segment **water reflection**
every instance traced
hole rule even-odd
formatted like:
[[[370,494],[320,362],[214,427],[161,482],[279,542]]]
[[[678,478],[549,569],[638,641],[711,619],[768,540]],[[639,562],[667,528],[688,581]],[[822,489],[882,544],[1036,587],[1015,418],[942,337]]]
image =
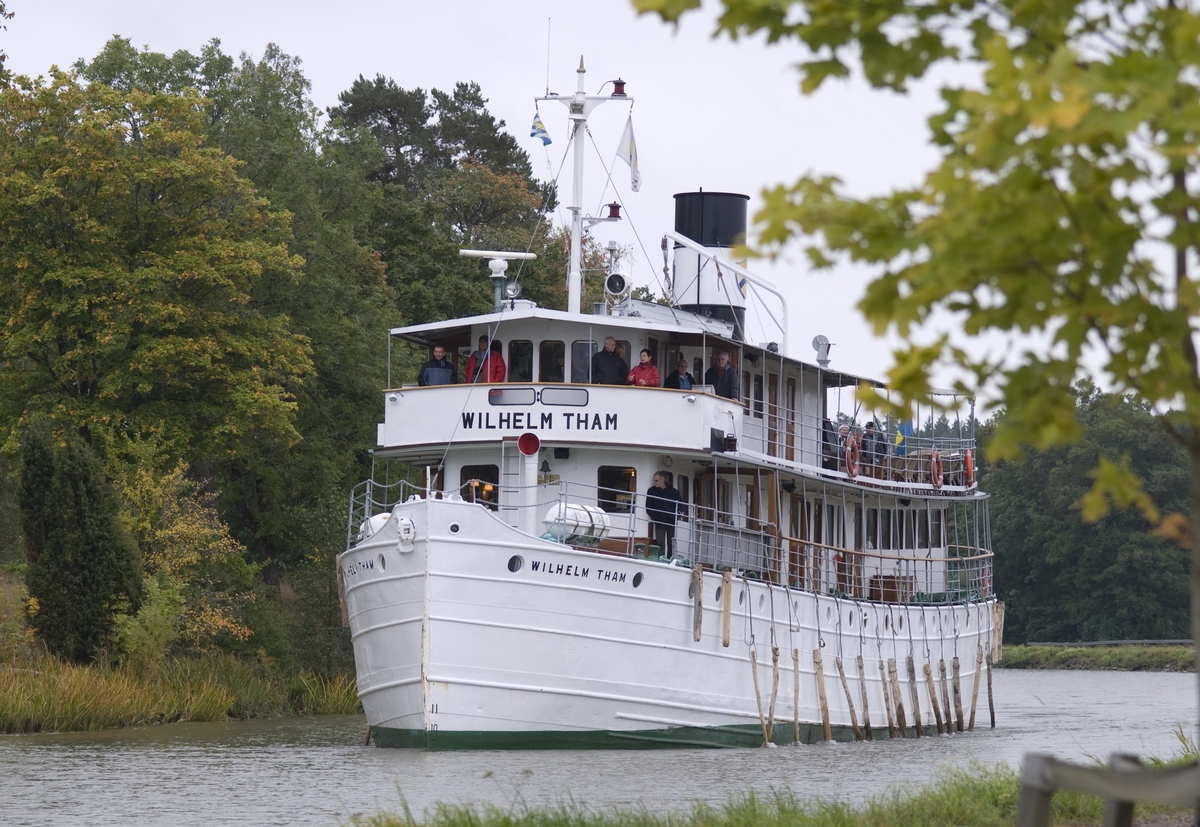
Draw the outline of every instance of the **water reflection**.
[[[504,807],[575,802],[594,807],[644,807],[652,811],[681,810],[697,800],[720,804],[732,795],[788,789],[798,794],[857,802],[890,788],[905,788],[931,781],[941,766],[1005,761],[1014,767],[1025,752],[1039,751],[1078,761],[1119,751],[1166,756],[1179,751],[1174,726],[1196,731],[1196,678],[1189,674],[997,671],[994,679],[998,729],[988,731],[986,700],[982,696],[975,734],[922,740],[721,751],[429,753],[364,747],[365,721],[357,716],[167,726],[96,733],[0,737],[0,773],[5,780],[5,824],[172,825],[334,825],[355,813],[399,808],[401,795],[418,815],[438,801],[491,803]]]

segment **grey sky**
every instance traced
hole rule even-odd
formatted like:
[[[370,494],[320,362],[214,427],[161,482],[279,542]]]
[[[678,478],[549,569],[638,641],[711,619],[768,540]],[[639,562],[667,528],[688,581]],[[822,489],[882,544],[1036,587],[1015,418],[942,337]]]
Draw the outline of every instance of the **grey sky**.
[[[923,121],[937,106],[935,86],[927,81],[906,98],[868,91],[860,81],[831,84],[816,97],[801,97],[791,65],[801,56],[795,47],[766,47],[759,41],[712,40],[712,14],[694,14],[676,29],[650,17],[638,18],[627,0],[535,0],[349,1],[334,5],[272,0],[213,0],[200,6],[145,0],[7,0],[16,15],[0,38],[13,72],[35,74],[96,54],[114,33],[157,51],[194,50],[217,36],[227,53],[260,55],[268,41],[301,58],[317,106],[331,106],[357,75],[386,74],[403,86],[450,89],[456,81],[478,80],[494,115],[503,119],[532,157],[536,173],[547,179],[558,168],[567,145],[564,106],[543,103],[541,113],[554,142],[544,150],[528,133],[536,96],[544,93],[547,80],[547,22],[550,18],[550,91],[573,92],[579,56],[586,58],[588,91],[594,94],[605,80],[622,77],[635,101],[633,112],[643,183],[640,193],[630,193],[628,168],[614,166],[615,184],[650,258],[644,257],[629,224],[598,226],[595,237],[635,246],[632,277],[660,292],[654,276],[661,267],[660,238],[673,222],[673,194],[699,188],[748,193],[755,211],[763,187],[789,182],[809,170],[839,175],[853,193],[864,195],[915,182],[936,162]],[[821,332],[833,342],[834,367],[878,376],[889,362],[886,343],[872,339],[854,307],[865,285],[865,273],[844,267],[833,274],[810,275],[797,249],[783,262],[750,266],[775,281],[790,297],[791,356],[812,360],[811,338]],[[606,103],[593,114],[590,127],[601,156],[588,146],[587,210],[610,200],[600,163],[611,164],[629,107]],[[569,196],[569,162],[559,191]]]

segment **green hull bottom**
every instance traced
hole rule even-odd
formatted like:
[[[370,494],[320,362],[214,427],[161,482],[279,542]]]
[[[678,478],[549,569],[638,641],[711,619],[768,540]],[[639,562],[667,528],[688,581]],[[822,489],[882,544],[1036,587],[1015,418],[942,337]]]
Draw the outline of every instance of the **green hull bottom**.
[[[370,727],[370,734],[375,746],[389,748],[419,748],[431,750],[606,749],[705,748],[757,747],[763,744],[762,728],[756,725],[684,727],[629,731],[434,731]],[[790,723],[776,723],[772,736],[773,744],[782,745],[794,744],[794,726]],[[823,730],[820,724],[800,723],[799,740],[803,743],[815,743],[823,740]],[[833,740],[847,742],[855,741],[852,728],[844,726],[833,726],[831,732]],[[873,729],[874,740],[887,740],[888,732],[886,727]],[[915,729],[910,728],[910,737],[916,737]]]

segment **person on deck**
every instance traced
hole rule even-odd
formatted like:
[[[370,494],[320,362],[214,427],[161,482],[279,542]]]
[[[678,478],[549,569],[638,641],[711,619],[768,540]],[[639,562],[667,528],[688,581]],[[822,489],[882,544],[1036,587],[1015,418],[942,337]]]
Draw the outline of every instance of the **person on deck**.
[[[884,474],[883,464],[886,453],[886,444],[874,421],[869,421],[862,436],[862,451],[865,463],[869,470],[870,476],[877,479],[883,478]]]
[[[473,353],[468,363],[467,370],[468,376],[474,376],[473,382],[484,383],[500,383],[505,381],[506,373],[506,366],[502,354],[502,343],[498,340],[492,339],[490,345],[490,349],[486,356],[475,363],[478,354]]]
[[[453,364],[445,358],[447,353],[442,345],[434,345],[432,352],[433,358],[423,364],[418,375],[418,386],[425,386],[455,384],[457,380]]]
[[[639,356],[639,363],[628,373],[627,384],[642,387],[660,387],[660,376],[657,367],[652,364],[652,353],[647,349],[641,349]]]
[[[666,484],[666,472],[658,471],[653,474],[653,484],[646,494],[646,507],[652,542],[656,542],[660,547],[662,556],[673,558],[676,523],[681,507],[681,496],[677,489]]]
[[[592,375],[591,380],[593,384],[621,385],[625,384],[629,370],[626,362],[616,352],[616,342],[614,337],[608,336],[604,341],[604,347],[592,357]]]
[[[712,386],[716,395],[735,400],[739,398],[737,372],[729,363],[729,352],[721,351],[716,354],[716,364],[708,369],[705,375],[705,384]]]
[[[489,353],[489,337],[486,335],[481,335],[478,340],[478,351],[472,352],[467,362],[464,379],[466,383],[474,383],[480,381],[479,376]]]
[[[688,363],[686,359],[680,359],[677,366],[677,370],[669,375],[664,384],[665,388],[684,390],[692,390],[693,379],[688,369]]]

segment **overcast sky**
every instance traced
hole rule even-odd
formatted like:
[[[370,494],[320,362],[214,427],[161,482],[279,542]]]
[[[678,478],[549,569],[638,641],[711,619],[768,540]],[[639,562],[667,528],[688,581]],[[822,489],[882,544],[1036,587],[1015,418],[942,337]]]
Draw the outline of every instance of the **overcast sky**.
[[[302,59],[316,105],[330,107],[358,75],[387,75],[404,87],[451,89],[457,81],[477,80],[496,115],[531,155],[537,175],[552,179],[567,146],[565,106],[542,103],[541,114],[554,142],[544,149],[529,133],[535,97],[546,92],[548,45],[550,91],[573,93],[580,56],[586,61],[588,91],[594,95],[605,81],[621,76],[634,100],[633,116],[643,182],[640,193],[630,192],[628,168],[617,164],[613,179],[631,222],[596,227],[596,239],[634,246],[633,280],[661,292],[654,278],[661,266],[660,239],[673,222],[673,194],[702,189],[751,194],[751,212],[758,208],[762,189],[813,171],[838,175],[853,194],[866,195],[917,182],[936,162],[924,120],[938,107],[935,82],[925,82],[905,97],[870,91],[859,81],[830,84],[816,97],[801,97],[792,65],[802,56],[795,46],[767,47],[759,40],[713,40],[711,10],[691,15],[677,28],[635,14],[628,0],[518,0],[504,3],[493,0],[345,0],[337,5],[275,0],[213,0],[197,6],[154,0],[7,0],[8,9],[16,14],[0,37],[11,71],[35,75],[97,53],[114,33],[156,51],[195,50],[215,36],[227,53],[259,56],[270,41]],[[809,274],[798,249],[789,251],[786,261],[751,266],[786,291],[790,304],[790,356],[812,361],[811,339],[820,332],[833,342],[833,367],[878,376],[890,362],[887,343],[872,339],[856,308],[867,274],[845,267],[832,274]],[[600,154],[589,145],[585,207],[593,213],[609,200],[601,164],[611,164],[630,107],[612,102],[597,108],[589,124]],[[560,192],[569,197],[570,163],[564,169]],[[755,339],[778,339],[778,333],[763,333]],[[651,257],[641,254],[638,236]]]

